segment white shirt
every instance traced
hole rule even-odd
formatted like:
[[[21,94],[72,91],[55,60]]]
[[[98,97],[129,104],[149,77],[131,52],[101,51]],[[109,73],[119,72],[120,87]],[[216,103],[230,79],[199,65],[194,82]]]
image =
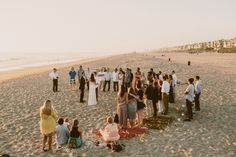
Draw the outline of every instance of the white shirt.
[[[162,82],[163,81],[163,77],[160,73],[159,78]]]
[[[111,72],[105,72],[105,79],[106,81],[110,81],[112,76]]]
[[[194,85],[193,84],[189,84],[185,92],[186,93],[188,94],[184,97],[191,102],[195,101],[194,100],[195,95],[194,92]]]
[[[174,74],[172,75],[173,81],[173,86],[177,85],[177,78],[176,74]]]
[[[62,145],[67,144],[69,137],[69,132],[68,128],[63,125],[57,125],[56,128],[56,140],[57,144]]]
[[[201,80],[197,80],[195,86],[195,90],[197,94],[201,93],[202,91],[202,84]]]
[[[58,79],[59,76],[58,73],[53,71],[54,72],[49,73],[49,77],[53,79]]]
[[[118,82],[119,78],[119,72],[117,71],[116,73],[115,70],[112,74],[113,83],[114,82]]]
[[[169,94],[170,89],[170,85],[167,81],[163,81],[161,92],[164,93]]]

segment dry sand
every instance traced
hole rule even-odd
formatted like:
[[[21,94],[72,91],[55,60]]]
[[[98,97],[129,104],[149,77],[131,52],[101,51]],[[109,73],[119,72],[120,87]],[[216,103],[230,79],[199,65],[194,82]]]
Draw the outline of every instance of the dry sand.
[[[114,92],[99,93],[99,101],[97,106],[89,107],[85,104],[79,103],[79,92],[73,92],[68,89],[68,78],[67,74],[70,68],[59,69],[60,78],[59,83],[59,93],[52,93],[52,83],[48,76],[48,72],[28,76],[17,79],[6,81],[0,85],[0,103],[1,107],[0,114],[0,154],[7,153],[13,156],[25,157],[28,156],[35,156],[39,157],[52,156],[58,157],[63,156],[156,156],[160,157],[177,156],[192,156],[196,157],[215,156],[236,156],[236,115],[236,83],[235,74],[231,72],[236,70],[235,60],[233,68],[231,60],[235,55],[224,54],[224,65],[217,63],[215,66],[214,60],[218,58],[218,54],[204,55],[204,59],[196,55],[190,56],[185,60],[177,59],[179,55],[184,56],[187,54],[166,54],[166,57],[162,57],[159,53],[146,54],[128,54],[109,57],[99,60],[83,63],[84,67],[95,68],[105,66],[112,68],[119,66],[124,68],[128,66],[134,69],[139,66],[143,71],[147,72],[151,66],[156,71],[161,70],[165,73],[169,73],[174,69],[178,77],[181,82],[186,82],[187,78],[200,75],[203,81],[204,89],[201,98],[201,111],[194,115],[194,120],[191,122],[176,121],[164,130],[149,130],[149,134],[128,140],[123,140],[120,142],[126,145],[125,150],[119,153],[113,153],[104,146],[96,147],[91,144],[91,130],[103,127],[105,116],[114,114],[116,108]],[[87,139],[85,144],[81,149],[69,151],[66,147],[56,152],[54,144],[54,152],[42,152],[41,143],[41,137],[39,129],[39,108],[46,99],[50,99],[54,102],[54,106],[58,113],[62,117],[69,117],[70,121],[74,118],[78,119]],[[182,105],[185,105],[184,92],[186,85],[177,85],[177,103],[170,105],[170,114],[182,119],[181,113]],[[191,60],[193,66],[187,66],[186,60]],[[172,62],[168,62],[169,55],[172,59]],[[85,96],[87,101],[87,90]],[[202,63],[203,59],[206,63]]]

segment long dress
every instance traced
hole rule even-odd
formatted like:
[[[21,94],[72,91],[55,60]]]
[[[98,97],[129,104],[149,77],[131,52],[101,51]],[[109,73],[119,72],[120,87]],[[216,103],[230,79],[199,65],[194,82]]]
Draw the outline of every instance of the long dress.
[[[88,106],[96,105],[97,104],[96,93],[96,88],[99,86],[97,85],[93,82],[90,82],[89,86],[89,88],[90,86],[89,91]]]

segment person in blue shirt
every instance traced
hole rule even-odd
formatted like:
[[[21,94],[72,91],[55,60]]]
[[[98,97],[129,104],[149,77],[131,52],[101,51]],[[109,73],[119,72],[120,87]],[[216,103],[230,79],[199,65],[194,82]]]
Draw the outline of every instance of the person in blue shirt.
[[[69,72],[70,86],[71,90],[75,90],[76,78],[75,80],[77,73],[76,75],[76,70],[75,72],[74,67],[72,67],[70,72]]]

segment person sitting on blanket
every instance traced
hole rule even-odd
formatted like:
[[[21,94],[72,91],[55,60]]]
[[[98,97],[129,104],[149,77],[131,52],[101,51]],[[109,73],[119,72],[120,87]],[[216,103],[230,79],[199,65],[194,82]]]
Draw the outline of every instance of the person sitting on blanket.
[[[78,127],[79,121],[76,119],[74,119],[72,129],[71,127],[70,135],[68,143],[69,148],[78,148],[82,146],[82,130],[79,130]]]
[[[119,130],[117,124],[113,122],[113,121],[112,117],[108,117],[107,119],[107,123],[108,123],[104,129],[102,129],[104,130],[100,129],[100,132],[103,138],[106,142],[112,142],[116,141],[120,139]]]

